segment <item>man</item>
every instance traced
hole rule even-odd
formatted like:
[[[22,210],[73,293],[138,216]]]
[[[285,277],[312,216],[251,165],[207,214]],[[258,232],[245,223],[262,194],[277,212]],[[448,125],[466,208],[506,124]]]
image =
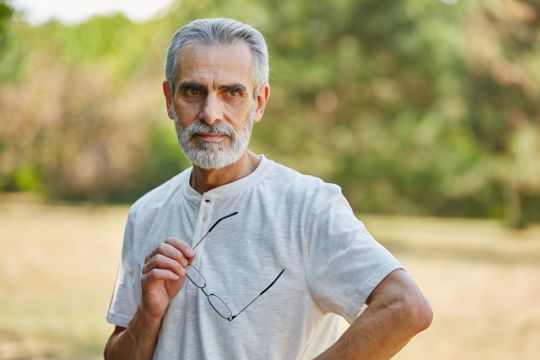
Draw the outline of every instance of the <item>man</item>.
[[[163,87],[169,117],[174,121],[181,149],[193,166],[141,198],[130,209],[117,281],[107,319],[116,327],[105,348],[105,359],[312,359],[389,359],[413,336],[430,325],[431,308],[414,283],[393,256],[375,241],[354,214],[337,186],[295,172],[247,149],[253,124],[261,120],[269,96],[267,48],[262,35],[252,27],[229,19],[195,20],[174,34],[167,54],[166,77]],[[352,326],[339,338],[337,314],[346,318]]]

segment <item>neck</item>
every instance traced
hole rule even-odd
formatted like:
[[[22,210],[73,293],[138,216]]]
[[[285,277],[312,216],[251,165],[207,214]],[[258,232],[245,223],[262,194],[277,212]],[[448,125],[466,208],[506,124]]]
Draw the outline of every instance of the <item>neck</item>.
[[[191,187],[201,194],[208,191],[223,185],[233,182],[246,176],[253,172],[257,167],[260,161],[260,160],[255,154],[248,150],[246,150],[240,159],[234,163],[219,169],[204,169],[194,165],[190,180]]]

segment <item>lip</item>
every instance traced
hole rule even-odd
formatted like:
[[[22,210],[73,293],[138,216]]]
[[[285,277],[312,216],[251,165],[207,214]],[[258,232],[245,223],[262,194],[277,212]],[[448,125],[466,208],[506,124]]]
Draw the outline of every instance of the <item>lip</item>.
[[[202,140],[208,142],[219,142],[223,141],[226,137],[226,135],[218,133],[204,133],[203,134],[199,134],[195,135],[197,136]]]

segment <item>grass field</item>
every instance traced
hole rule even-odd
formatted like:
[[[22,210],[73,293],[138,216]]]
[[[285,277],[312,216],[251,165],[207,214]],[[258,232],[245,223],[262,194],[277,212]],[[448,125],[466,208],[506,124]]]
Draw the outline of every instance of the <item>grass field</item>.
[[[431,328],[418,336],[395,358],[400,360],[447,359],[473,360],[538,359],[540,351],[540,226],[532,227],[525,231],[513,232],[503,229],[496,222],[450,219],[361,216],[372,233],[393,251],[416,280],[431,302],[435,315]],[[25,201],[0,199],[0,359],[100,359],[104,342],[113,328],[104,321],[117,268],[127,207],[113,207],[46,205]]]

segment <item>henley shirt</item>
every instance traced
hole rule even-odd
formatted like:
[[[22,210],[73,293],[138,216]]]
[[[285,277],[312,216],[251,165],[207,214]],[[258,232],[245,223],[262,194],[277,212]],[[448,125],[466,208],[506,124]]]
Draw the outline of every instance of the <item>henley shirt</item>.
[[[218,295],[235,314],[255,298],[285,269],[283,273],[268,291],[258,298],[232,321],[220,317],[208,302],[207,295],[187,279],[179,294],[173,299],[164,317],[153,359],[311,359],[332,345],[339,337],[339,315],[350,323],[357,317],[371,291],[391,272],[402,265],[369,234],[362,222],[358,220],[337,185],[326,183],[315,177],[304,175],[259,155],[261,162],[252,174],[199,195],[189,184],[192,168],[187,169],[142,197],[130,208],[125,232],[121,261],[107,317],[109,323],[126,328],[141,301],[141,272],[146,255],[171,236],[194,246],[218,219],[234,212],[238,213],[219,222],[197,247],[194,265],[206,279],[205,293]]]

